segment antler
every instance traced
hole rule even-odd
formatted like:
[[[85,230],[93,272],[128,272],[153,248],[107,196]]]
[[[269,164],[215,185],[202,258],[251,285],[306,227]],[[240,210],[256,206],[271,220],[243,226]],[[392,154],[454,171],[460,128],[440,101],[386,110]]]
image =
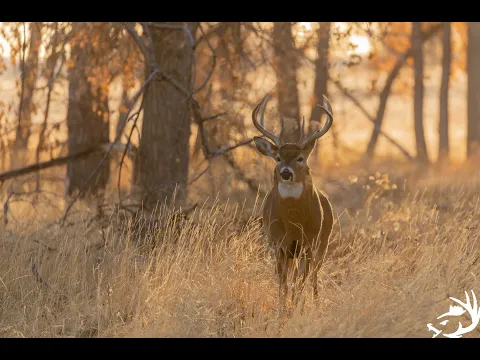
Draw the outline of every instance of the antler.
[[[274,142],[274,144],[278,147],[282,146],[281,145],[280,137],[278,137],[274,135],[268,131],[263,127],[264,121],[264,114],[266,109],[266,105],[268,101],[269,96],[267,93],[262,99],[255,107],[252,113],[252,117],[253,123],[258,130],[265,136]],[[262,111],[260,119],[261,125],[258,123],[257,119],[258,111],[259,111],[262,106]],[[282,132],[283,130],[283,118],[281,122],[282,128]]]
[[[325,135],[332,125],[333,121],[333,116],[332,112],[333,112],[329,101],[325,95],[322,94],[325,106],[318,104],[316,105],[325,111],[328,117],[328,118],[324,126],[321,130],[318,130],[314,133],[304,137],[305,118],[303,118],[301,130],[301,137],[298,145],[302,148],[308,143],[317,139]]]

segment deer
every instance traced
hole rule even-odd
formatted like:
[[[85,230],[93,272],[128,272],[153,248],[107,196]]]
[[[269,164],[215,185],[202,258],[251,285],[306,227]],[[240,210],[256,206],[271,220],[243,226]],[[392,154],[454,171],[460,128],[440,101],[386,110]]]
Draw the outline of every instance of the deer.
[[[304,116],[300,132],[300,138],[297,143],[289,143],[282,140],[284,136],[284,121],[281,117],[281,130],[278,137],[264,128],[264,116],[269,96],[267,93],[255,107],[252,113],[253,124],[264,137],[254,136],[254,142],[257,149],[261,154],[274,160],[276,164],[273,176],[274,184],[267,194],[263,204],[263,229],[267,236],[268,243],[275,254],[276,266],[276,272],[279,282],[279,297],[281,308],[285,307],[288,292],[287,275],[295,261],[293,279],[292,300],[298,305],[297,284],[299,285],[299,293],[303,292],[307,277],[311,273],[314,297],[318,298],[317,274],[324,261],[333,225],[333,212],[332,207],[327,197],[314,186],[307,161],[315,146],[316,140],[325,135],[332,125],[333,117],[331,105],[327,98],[323,95],[324,106],[317,104],[327,115],[327,120],[323,128],[309,135],[304,135],[305,125]],[[257,118],[261,109],[260,124]]]

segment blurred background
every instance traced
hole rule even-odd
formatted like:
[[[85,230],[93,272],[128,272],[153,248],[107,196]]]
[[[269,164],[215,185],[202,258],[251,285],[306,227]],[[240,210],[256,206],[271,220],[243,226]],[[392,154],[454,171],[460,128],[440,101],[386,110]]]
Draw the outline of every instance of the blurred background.
[[[78,200],[94,197],[96,205],[146,206],[171,198],[183,205],[217,198],[253,202],[257,191],[264,194],[272,180],[273,163],[256,151],[251,139],[258,134],[251,121],[252,108],[267,92],[271,95],[266,114],[265,127],[278,133],[280,116],[295,132],[304,116],[310,132],[323,125],[324,115],[316,105],[326,94],[333,107],[334,126],[319,142],[309,163],[315,177],[332,197],[336,193],[335,180],[354,182],[373,171],[406,171],[414,174],[468,166],[475,153],[475,145],[480,139],[480,72],[474,65],[480,57],[480,25],[476,23],[331,22],[119,23],[79,23],[18,22],[0,24],[0,180],[3,203],[8,199],[10,213],[4,211],[4,222],[14,215],[14,204],[29,196],[48,198],[55,217],[61,215]],[[24,212],[33,206],[24,204]]]

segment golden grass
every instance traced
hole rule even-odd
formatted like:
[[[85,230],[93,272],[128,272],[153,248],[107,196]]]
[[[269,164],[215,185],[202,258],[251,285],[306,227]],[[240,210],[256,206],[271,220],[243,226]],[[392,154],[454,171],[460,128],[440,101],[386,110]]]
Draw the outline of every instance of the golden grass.
[[[327,260],[319,275],[320,296],[315,301],[308,286],[304,314],[294,308],[289,317],[278,313],[277,287],[272,256],[265,245],[258,217],[261,198],[254,209],[242,209],[241,205],[216,203],[198,208],[185,219],[163,205],[154,217],[159,222],[153,231],[139,231],[139,227],[147,228],[148,219],[126,220],[116,213],[101,222],[83,222],[63,229],[53,226],[47,228],[39,216],[36,221],[22,220],[0,233],[0,337],[353,337],[432,337],[426,326],[449,309],[451,295],[464,301],[464,291],[474,290],[480,295],[479,205],[479,175],[466,175],[429,176],[410,184],[402,178],[373,173],[367,176],[354,176],[328,192],[335,208],[336,218]],[[463,337],[477,337],[480,330],[475,330]],[[461,321],[467,326],[469,321],[465,316]],[[457,322],[451,321],[455,331]]]

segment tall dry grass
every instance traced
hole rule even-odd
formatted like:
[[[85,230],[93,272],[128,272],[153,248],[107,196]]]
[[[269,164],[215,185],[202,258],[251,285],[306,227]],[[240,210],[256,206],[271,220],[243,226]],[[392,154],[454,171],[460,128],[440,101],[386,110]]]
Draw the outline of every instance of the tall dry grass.
[[[199,207],[186,217],[166,206],[160,206],[152,218],[126,218],[115,212],[101,221],[84,221],[66,228],[46,227],[42,220],[19,219],[8,231],[0,232],[0,336],[5,337],[370,337],[432,337],[426,325],[448,310],[451,295],[464,301],[464,291],[474,290],[480,295],[479,205],[480,183],[478,175],[427,176],[411,184],[403,178],[379,173],[365,176],[350,176],[350,182],[327,186],[335,211],[336,219],[326,262],[319,275],[319,298],[314,300],[309,286],[303,314],[297,308],[288,316],[278,313],[277,287],[272,256],[265,245],[258,216],[262,198],[258,200],[254,209],[243,209],[241,205],[216,203]],[[477,337],[480,330],[475,330],[463,337]],[[457,322],[454,318],[448,326],[455,331]],[[462,317],[461,322],[468,327],[468,317]]]

